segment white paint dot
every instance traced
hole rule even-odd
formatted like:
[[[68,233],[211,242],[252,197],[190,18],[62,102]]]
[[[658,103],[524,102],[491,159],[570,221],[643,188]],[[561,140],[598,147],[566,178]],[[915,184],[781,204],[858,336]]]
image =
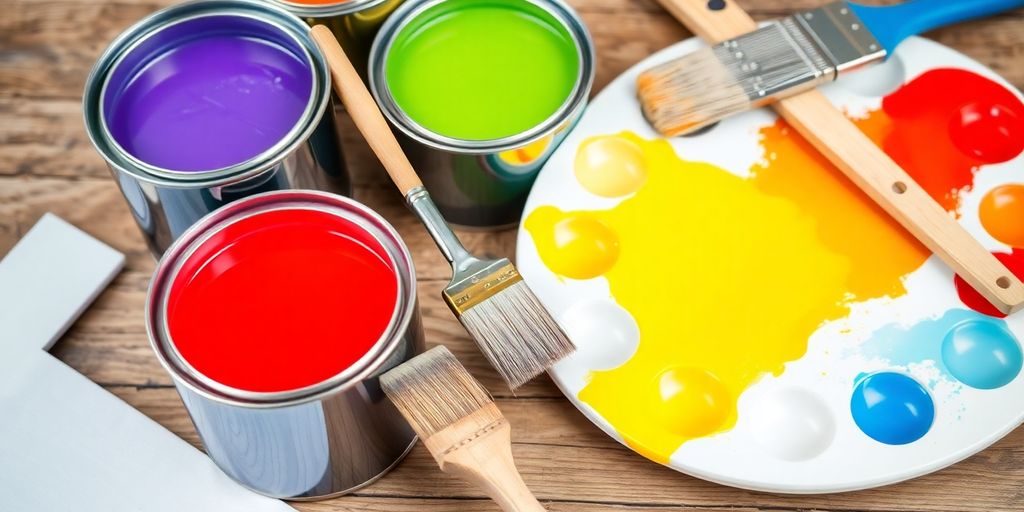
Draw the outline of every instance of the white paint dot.
[[[617,367],[629,360],[635,352],[639,344],[639,329],[631,314],[610,299],[595,299],[579,303],[571,307],[561,318],[561,322],[569,337],[577,347],[577,351],[573,356],[573,360],[592,370],[607,370]]]
[[[749,419],[754,438],[766,453],[787,461],[804,461],[818,456],[830,446],[834,438],[836,429],[833,414],[822,399],[817,395],[809,391],[793,388],[773,392],[756,405]]]

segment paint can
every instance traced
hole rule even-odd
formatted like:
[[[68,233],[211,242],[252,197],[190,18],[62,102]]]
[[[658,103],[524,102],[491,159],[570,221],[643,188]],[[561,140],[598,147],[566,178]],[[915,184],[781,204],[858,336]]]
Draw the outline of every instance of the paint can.
[[[170,374],[208,454],[225,473],[248,488],[267,496],[295,500],[321,499],[351,492],[378,479],[406,455],[416,441],[413,431],[379,387],[379,376],[423,351],[423,336],[416,299],[416,281],[411,255],[394,228],[375,212],[351,199],[319,191],[276,191],[243,198],[206,216],[173,243],[158,264],[147,295],[146,322],[150,342],[161,364]],[[353,280],[375,285],[360,287],[348,284]]]
[[[374,38],[389,15],[397,9],[404,0],[268,0],[307,21],[310,25],[321,24],[327,26],[336,37],[356,69],[365,81],[368,55]]]
[[[592,39],[578,15],[560,0],[408,0],[396,11],[380,30],[370,53],[369,86],[386,117],[401,133],[401,142],[442,213],[450,223],[467,228],[499,229],[516,225],[537,172],[580,117],[587,102],[596,69]],[[461,24],[450,29],[461,37],[448,38],[446,33],[432,34],[452,24]],[[505,17],[509,27],[495,27]]]
[[[85,124],[92,143],[107,162],[153,254],[158,258],[173,240],[204,215],[236,199],[271,190],[305,188],[349,194],[349,180],[341,152],[332,105],[330,78],[325,60],[301,20],[280,8],[252,0],[197,0],[162,9],[137,23],[118,36],[99,58],[87,80],[84,96]]]

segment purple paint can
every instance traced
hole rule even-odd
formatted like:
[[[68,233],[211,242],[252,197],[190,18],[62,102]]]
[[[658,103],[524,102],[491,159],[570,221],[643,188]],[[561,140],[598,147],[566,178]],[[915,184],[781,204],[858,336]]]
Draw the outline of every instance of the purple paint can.
[[[97,62],[87,82],[84,98],[85,121],[91,140],[111,168],[154,255],[159,257],[182,232],[208,213],[236,199],[271,190],[305,188],[348,194],[349,186],[337,134],[326,62],[308,33],[308,25],[283,9],[252,0],[202,0],[180,4],[157,12],[128,29],[112,43]]]

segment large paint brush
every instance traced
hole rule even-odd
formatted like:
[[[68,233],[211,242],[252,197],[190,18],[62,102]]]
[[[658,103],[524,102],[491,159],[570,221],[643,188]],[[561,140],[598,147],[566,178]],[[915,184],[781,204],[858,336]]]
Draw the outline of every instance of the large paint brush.
[[[382,388],[408,421],[443,470],[479,487],[493,499],[507,512],[536,512],[545,510],[522,481],[511,454],[510,426],[487,392],[445,347],[439,346],[393,369],[381,377]]]
[[[468,252],[440,214],[400,146],[377,105],[333,35],[326,27],[317,25],[312,30],[312,35],[324,53],[330,66],[335,90],[355,123],[405,198],[410,207],[420,219],[453,269],[452,280],[442,293],[445,301],[477,342],[484,354],[512,389],[519,387],[559,360],[575,351],[575,347],[527,285],[508,259],[479,259]]]
[[[638,94],[645,117],[664,136],[673,136],[683,134],[737,113],[758,107],[838,79],[848,72],[885,59],[907,37],[954,23],[982,17],[1024,6],[1024,0],[911,0],[894,6],[866,6],[844,1],[833,2],[816,9],[800,13],[771,22],[758,29],[645,71],[637,79]]]
[[[771,105],[788,123],[884,210],[1003,313],[1009,314],[1024,308],[1024,284],[950,216],[925,190],[823,95],[818,90],[810,90],[781,100]],[[711,3],[704,0],[658,0],[666,9],[699,36],[713,43],[728,40],[757,28],[755,21],[732,0],[722,9],[710,9]]]

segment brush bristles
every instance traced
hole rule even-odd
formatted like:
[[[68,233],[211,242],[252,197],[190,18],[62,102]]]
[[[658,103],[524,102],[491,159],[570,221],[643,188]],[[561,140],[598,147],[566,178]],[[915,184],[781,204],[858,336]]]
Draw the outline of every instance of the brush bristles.
[[[480,385],[447,348],[438,346],[389,371],[381,377],[382,388],[420,437],[425,439],[485,406],[493,402],[487,391]]]
[[[637,80],[638,95],[646,119],[664,136],[675,136],[694,130],[734,114],[754,108],[781,97],[788,96],[815,86],[822,81],[834,78],[836,70],[833,63],[818,47],[798,22],[790,17],[764,26],[752,32],[661,65],[641,74]]]
[[[461,322],[478,343],[482,351],[511,389],[516,389],[541,373],[558,361],[574,352],[575,347],[527,285],[520,281],[465,311],[459,317]]]
[[[658,132],[667,137],[680,135],[707,125],[727,116],[750,109],[752,104],[743,87],[738,84],[737,79],[720,61],[711,48],[705,48],[681,58],[660,65],[642,73],[637,80],[637,91],[644,116]]]

